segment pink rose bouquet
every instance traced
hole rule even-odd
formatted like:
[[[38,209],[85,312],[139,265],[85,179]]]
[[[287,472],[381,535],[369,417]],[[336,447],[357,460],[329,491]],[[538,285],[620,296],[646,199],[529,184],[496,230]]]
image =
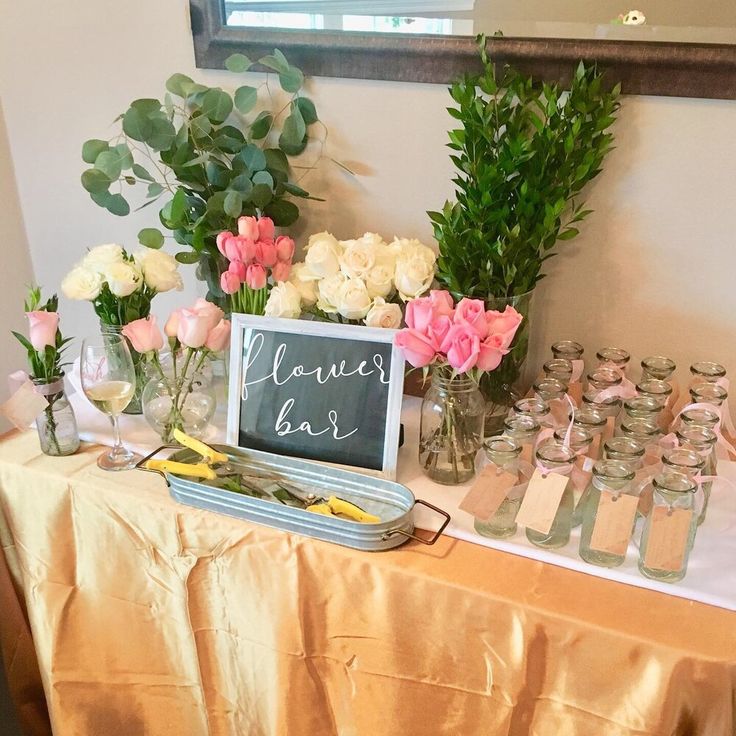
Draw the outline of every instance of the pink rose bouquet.
[[[269,279],[272,285],[289,280],[295,247],[294,241],[286,236],[276,237],[274,223],[269,217],[242,216],[238,220],[238,234],[227,231],[220,232],[216,241],[219,252],[230,262],[228,268],[221,276],[220,285],[223,292],[228,295],[233,312],[263,315],[270,290]]]

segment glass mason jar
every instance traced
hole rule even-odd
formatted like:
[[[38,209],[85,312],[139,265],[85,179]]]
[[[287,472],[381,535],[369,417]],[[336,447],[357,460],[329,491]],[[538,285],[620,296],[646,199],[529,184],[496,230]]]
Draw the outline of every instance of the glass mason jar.
[[[504,422],[504,436],[510,437],[518,443],[522,448],[520,457],[532,465],[534,458],[533,453],[537,437],[541,429],[540,425],[533,417],[526,415],[516,415],[514,414],[506,418]]]
[[[620,554],[593,549],[590,545],[594,527],[598,516],[601,498],[603,493],[611,493],[613,502],[617,502],[622,494],[637,496],[632,483],[635,474],[630,467],[624,463],[612,460],[602,460],[594,464],[591,480],[585,492],[587,499],[583,509],[583,513],[579,552],[581,558],[589,563],[610,568],[619,566],[625,561],[626,553]],[[633,523],[630,531],[633,532]]]
[[[637,395],[651,398],[659,402],[662,407],[664,407],[672,394],[673,388],[668,382],[657,379],[644,379],[636,385]]]
[[[76,452],[80,444],[80,440],[75,415],[66,395],[63,375],[58,375],[48,382],[44,379],[32,379],[35,392],[41,395],[46,399],[47,405],[36,418],[36,425],[41,449],[44,454],[52,456],[63,456],[70,455]]]
[[[680,446],[694,450],[703,458],[704,464],[701,475],[713,476],[717,475],[717,462],[715,449],[717,441],[717,435],[713,430],[702,426],[683,426],[675,433]],[[703,496],[702,501],[702,507],[698,516],[697,524],[702,524],[706,517],[712,486],[712,481],[703,481],[701,487]]]
[[[572,471],[575,455],[571,448],[551,443],[546,443],[537,447],[535,458],[536,467],[547,472],[556,472],[568,475],[567,483],[554,519],[548,533],[544,534],[528,528],[526,530],[527,539],[534,545],[545,548],[556,548],[564,546],[569,540],[571,531],[574,500],[572,485],[569,475]]]
[[[666,582],[676,582],[684,578],[687,570],[688,558],[693,545],[697,526],[694,511],[694,503],[696,484],[687,475],[680,473],[664,472],[653,479],[653,503],[645,521],[640,547],[640,553],[638,566],[641,573],[649,578]],[[664,522],[675,513],[680,511],[689,513],[689,521],[684,542],[684,552],[679,560],[674,558],[659,567],[647,561],[652,528],[655,521]]]
[[[540,426],[549,426],[552,422],[551,412],[548,403],[538,398],[526,398],[515,402],[512,410],[514,415],[523,416],[529,416],[535,419]]]
[[[484,442],[485,401],[476,384],[467,375],[459,375],[452,378],[444,370],[433,370],[431,384],[422,401],[420,427],[419,460],[423,472],[435,482],[446,485],[464,484],[475,476],[475,457]]]
[[[556,379],[567,388],[572,378],[573,368],[571,361],[566,359],[556,358],[543,363],[543,371],[546,377]]]
[[[645,454],[645,446],[639,441],[631,437],[617,436],[609,439],[604,443],[603,452],[603,458],[609,460],[616,461],[624,464],[633,471],[635,471],[642,467]]]
[[[569,438],[569,445],[577,457],[578,455],[586,455],[589,450],[593,438],[589,431],[583,427],[573,425],[570,429]],[[568,431],[568,427],[559,427],[554,431],[553,435],[555,444],[564,444]]]
[[[692,386],[689,391],[691,399],[693,403],[706,403],[718,407],[722,406],[728,398],[728,391],[716,383],[710,383],[702,382]]]
[[[173,431],[178,428],[194,438],[203,436],[214,414],[216,407],[216,393],[204,367],[183,379],[176,380],[167,370],[165,377],[159,376],[150,379],[144,388],[142,396],[143,413],[148,423],[161,437],[165,444],[174,442]]]
[[[702,382],[713,383],[726,376],[727,372],[725,367],[719,363],[707,361],[694,362],[690,367],[690,372],[692,376],[692,380],[693,384]]]
[[[615,347],[604,347],[597,352],[596,356],[601,366],[609,365],[613,365],[622,372],[625,371],[630,361],[631,356],[626,350]]]
[[[642,374],[642,380],[653,379],[666,381],[670,379],[676,370],[676,362],[669,358],[664,356],[651,356],[641,360]]]
[[[136,377],[136,385],[134,394],[123,413],[131,415],[138,415],[143,413],[142,394],[145,387],[150,378],[147,371],[145,356],[139,353],[134,350],[130,341],[126,339],[133,360]],[[121,336],[124,325],[109,325],[100,321],[100,331],[103,338],[108,337],[116,337]]]
[[[483,536],[500,539],[507,538],[514,535],[517,529],[517,525],[515,521],[523,496],[523,490],[524,486],[520,484],[511,490],[503,501],[494,515],[487,521],[474,520],[474,527],[476,532]],[[522,449],[522,445],[512,438],[503,435],[486,441],[484,448],[485,454],[489,462],[509,473],[518,476],[519,470],[519,460]]]
[[[650,420],[642,419],[625,418],[621,423],[620,430],[620,435],[637,441],[642,444],[645,448],[656,443],[660,439],[661,431],[656,423]]]
[[[554,359],[564,359],[570,361],[577,360],[581,360],[584,353],[584,347],[578,342],[570,340],[561,340],[552,344],[551,348]]]
[[[533,384],[533,388],[534,396],[540,400],[547,403],[554,400],[563,398],[566,392],[566,386],[559,380],[552,378],[545,377]]]

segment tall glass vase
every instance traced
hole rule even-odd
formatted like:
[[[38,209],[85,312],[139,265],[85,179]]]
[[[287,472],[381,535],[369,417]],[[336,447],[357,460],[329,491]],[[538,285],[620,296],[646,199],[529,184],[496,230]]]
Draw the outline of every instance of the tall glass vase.
[[[148,375],[145,357],[134,350],[129,340],[128,344],[135,368],[136,380],[136,385],[133,397],[128,405],[122,412],[131,415],[139,415],[143,413],[142,406],[142,393],[145,386],[148,381]],[[110,325],[100,321],[100,330],[103,337],[113,337],[122,335],[123,325]]]
[[[480,389],[486,402],[485,435],[490,436],[501,434],[504,430],[504,419],[515,402],[526,393],[520,383],[528,353],[531,330],[531,315],[534,292],[533,290],[521,295],[509,297],[490,297],[485,300],[486,309],[503,312],[507,306],[511,306],[524,317],[516,334],[509,353],[504,357],[496,370],[482,374]]]

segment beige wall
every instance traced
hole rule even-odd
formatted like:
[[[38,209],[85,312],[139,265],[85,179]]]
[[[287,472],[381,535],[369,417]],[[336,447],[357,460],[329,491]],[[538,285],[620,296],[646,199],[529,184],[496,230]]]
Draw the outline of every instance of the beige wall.
[[[537,299],[537,352],[544,352],[553,339],[565,336],[582,340],[591,352],[605,342],[629,348],[637,359],[654,352],[672,355],[682,366],[699,357],[724,361],[736,376],[736,342],[734,338],[736,251],[736,101],[625,97],[616,131],[617,144],[600,179],[590,188],[589,204],[596,210],[579,239],[563,246],[561,255],[553,261]],[[212,85],[235,86],[228,74],[195,70],[185,0],[73,3],[56,1],[45,3],[41,22],[35,4],[0,0],[0,85],[33,262],[38,279],[52,289],[86,246],[115,240],[133,245],[138,228],[155,222],[151,209],[120,220],[93,206],[77,181],[82,168],[78,150],[83,139],[105,135],[113,118],[135,97],[160,96],[166,76],[179,70]],[[355,181],[327,162],[309,187],[329,200],[311,208],[302,230],[329,228],[344,238],[368,229],[432,239],[425,210],[438,207],[451,192],[451,170],[445,149],[448,96],[443,86],[316,78],[309,87],[330,130],[329,154],[341,160],[360,162],[369,172]],[[89,305],[63,305],[78,334],[95,329]],[[173,302],[162,299],[158,310]]]

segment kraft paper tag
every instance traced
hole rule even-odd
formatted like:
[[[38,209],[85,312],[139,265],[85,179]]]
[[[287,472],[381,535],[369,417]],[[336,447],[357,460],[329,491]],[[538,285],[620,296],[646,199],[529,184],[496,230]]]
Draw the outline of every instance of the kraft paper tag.
[[[519,525],[529,528],[542,534],[548,534],[552,526],[568,482],[568,478],[558,473],[550,473],[545,477],[539,470],[535,469],[521,504],[516,520]]]
[[[615,428],[615,417],[611,416],[606,418],[606,424],[602,431],[600,444],[601,448],[603,444],[614,436]]]
[[[491,519],[507,496],[510,489],[518,484],[519,479],[517,475],[510,473],[492,463],[484,468],[459,506],[461,510],[465,511],[481,521],[487,521]]]
[[[663,506],[658,506],[653,509],[650,523],[646,553],[645,554],[644,565],[649,568],[673,572],[681,570],[683,566],[691,527],[693,513],[692,509],[669,509]]]
[[[609,491],[601,491],[595,522],[590,541],[590,548],[597,551],[625,556],[632,531],[639,500],[635,495],[623,494],[614,495]]]
[[[594,435],[592,440],[588,454],[591,459],[596,460],[600,459],[601,455],[601,434],[599,433]]]
[[[571,381],[569,384],[567,393],[570,396],[577,406],[580,406],[582,402],[583,390],[582,383],[579,381]]]
[[[583,375],[585,369],[585,365],[584,360],[580,359],[570,361],[572,365],[571,383],[576,383],[580,384],[581,379]]]
[[[0,411],[13,425],[22,430],[28,428],[31,423],[47,406],[47,400],[41,395],[36,393],[30,381],[25,381],[9,399],[0,406]]]
[[[531,442],[522,445],[522,450],[520,454],[520,460],[525,461],[530,464],[533,464],[533,459],[532,454],[533,448]]]

